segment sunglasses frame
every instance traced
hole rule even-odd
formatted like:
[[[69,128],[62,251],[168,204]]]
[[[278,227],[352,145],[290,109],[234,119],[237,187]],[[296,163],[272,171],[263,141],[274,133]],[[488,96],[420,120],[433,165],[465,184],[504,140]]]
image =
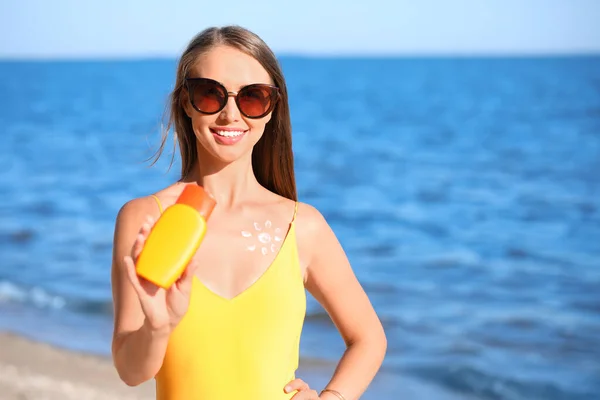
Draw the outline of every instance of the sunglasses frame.
[[[228,91],[222,83],[212,79],[206,78],[186,78],[185,81],[186,90],[188,91],[188,96],[190,103],[194,109],[200,113],[207,115],[213,115],[222,111],[225,107],[230,97],[234,97],[236,105],[241,114],[247,118],[252,119],[259,119],[264,117],[272,111],[280,99],[280,92],[278,87],[273,85],[259,83],[247,85],[241,88],[236,92]],[[238,94],[246,89],[254,87],[267,88],[271,89],[271,102],[269,108],[262,114],[258,116],[248,116],[242,109],[238,101]],[[221,89],[225,95],[223,103],[219,109],[214,112],[208,112],[200,110],[194,103],[193,95],[195,91],[191,90],[194,82],[201,82],[213,84]]]

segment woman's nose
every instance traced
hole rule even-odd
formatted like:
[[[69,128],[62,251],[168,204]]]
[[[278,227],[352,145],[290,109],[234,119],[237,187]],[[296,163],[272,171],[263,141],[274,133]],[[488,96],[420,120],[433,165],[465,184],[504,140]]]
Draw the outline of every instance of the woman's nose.
[[[230,95],[227,102],[221,113],[220,117],[225,121],[232,122],[238,121],[240,118],[240,114],[239,110],[235,101],[235,96]]]

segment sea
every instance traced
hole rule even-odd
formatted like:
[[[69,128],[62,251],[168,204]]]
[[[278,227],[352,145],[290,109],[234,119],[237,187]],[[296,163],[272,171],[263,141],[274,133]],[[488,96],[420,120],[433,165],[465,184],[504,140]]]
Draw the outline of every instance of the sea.
[[[363,399],[600,400],[600,56],[530,57],[370,57],[304,57],[280,56],[289,91],[299,200],[319,208],[336,234],[387,331],[388,351],[380,372]],[[154,192],[177,179],[180,165],[171,139],[164,155],[153,167],[148,160],[159,145],[163,118],[175,77],[176,59],[76,60],[0,61],[0,329],[69,349],[109,356],[112,324],[110,273],[114,221],[119,208],[128,200]],[[325,381],[341,355],[345,344],[324,310],[310,295],[301,344],[302,369],[315,387]]]

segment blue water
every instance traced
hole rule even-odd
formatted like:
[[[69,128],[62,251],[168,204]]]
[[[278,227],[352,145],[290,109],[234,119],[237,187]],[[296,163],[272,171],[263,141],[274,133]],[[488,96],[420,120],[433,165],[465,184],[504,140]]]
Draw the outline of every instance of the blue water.
[[[443,393],[488,400],[572,400],[600,398],[600,57],[557,59],[281,59],[289,85],[299,197],[322,211],[337,234],[387,330],[389,350],[379,379],[364,398],[385,398],[383,386],[400,388],[407,379]],[[124,202],[164,187],[177,177],[178,163],[168,172],[168,155],[151,169],[144,161],[159,143],[159,124],[174,77],[175,60],[118,62],[0,62],[0,327],[71,348],[108,354],[112,321],[110,269],[114,216]],[[333,366],[344,345],[323,310],[311,299],[301,347],[304,360]]]

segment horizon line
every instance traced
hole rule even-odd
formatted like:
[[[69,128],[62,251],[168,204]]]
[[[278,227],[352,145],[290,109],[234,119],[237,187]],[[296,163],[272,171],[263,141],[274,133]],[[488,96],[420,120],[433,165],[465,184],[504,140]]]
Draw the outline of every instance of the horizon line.
[[[406,52],[337,52],[331,51],[327,52],[301,51],[274,51],[277,58],[333,59],[399,59],[432,58],[484,58],[488,59],[505,58],[589,58],[600,57],[600,49],[581,51],[577,50],[567,51],[473,51]],[[142,61],[159,60],[170,61],[179,59],[182,54],[141,53],[137,54],[113,54],[107,53],[105,54],[58,54],[54,55],[32,54],[0,54],[0,61],[14,61],[49,62],[54,61],[58,62],[99,61]]]

